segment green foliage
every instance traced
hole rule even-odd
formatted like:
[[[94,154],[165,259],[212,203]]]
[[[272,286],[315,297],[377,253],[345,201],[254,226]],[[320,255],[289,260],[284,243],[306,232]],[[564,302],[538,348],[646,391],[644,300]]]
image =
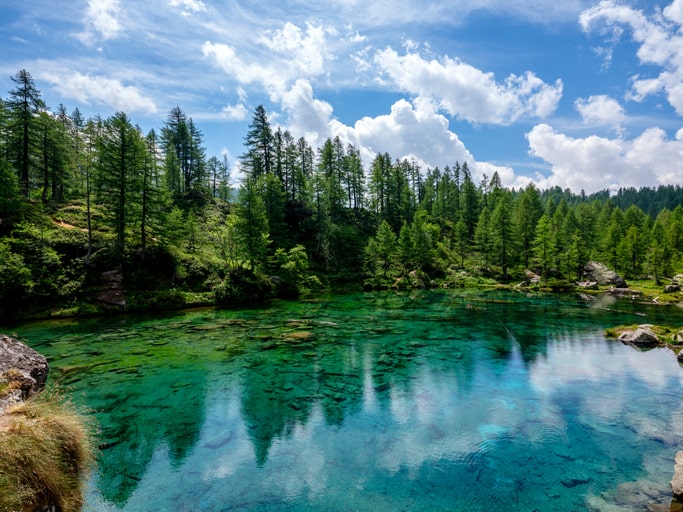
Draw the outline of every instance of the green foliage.
[[[33,285],[31,271],[26,265],[22,256],[11,251],[9,244],[0,241],[0,309],[7,312],[11,312],[22,304],[24,297],[30,292]]]
[[[243,185],[239,192],[236,208],[237,218],[236,229],[240,245],[245,258],[248,262],[252,271],[259,265],[264,263],[270,242],[268,215],[265,202],[259,192],[257,179],[248,179]]]
[[[19,195],[19,189],[17,179],[12,171],[9,163],[0,158],[0,234],[5,225],[11,225],[12,221],[20,214],[21,201]]]
[[[369,276],[365,283],[373,287],[385,287],[390,286],[393,280],[400,275],[397,258],[397,238],[386,219],[380,223],[375,236],[369,240],[365,250],[366,254],[366,270]],[[411,245],[407,249],[407,254],[411,253]]]
[[[262,302],[273,293],[272,283],[266,277],[247,268],[238,268],[230,270],[224,280],[213,289],[216,304],[225,307],[233,307],[251,304],[256,304]]]
[[[553,240],[551,228],[551,222],[547,215],[543,214],[540,218],[536,226],[532,247],[532,260],[535,266],[540,269],[543,280],[547,283],[549,271],[552,263],[552,258],[554,251],[553,244]]]
[[[312,288],[321,288],[321,284],[316,277],[308,273],[308,258],[304,246],[298,245],[287,251],[281,248],[277,249],[274,256],[275,264],[277,268],[275,272],[276,279],[273,281],[277,296],[295,298],[306,291]]]
[[[335,286],[399,287],[488,285],[491,278],[515,279],[530,267],[542,275],[546,287],[562,288],[581,277],[588,259],[600,260],[629,279],[648,277],[659,283],[683,270],[683,188],[623,189],[611,198],[606,192],[588,196],[556,188],[540,191],[532,184],[521,190],[503,188],[499,174],[474,176],[466,163],[422,170],[414,160],[393,160],[388,153],[377,153],[365,174],[359,149],[337,137],[327,140],[317,149],[282,128],[272,129],[263,105],[256,108],[247,132],[239,169],[247,176],[235,190],[230,189],[228,159],[206,158],[201,133],[179,106],[170,111],[157,136],[153,129],[145,136],[122,111],[103,121],[98,116],[85,120],[77,109],[70,116],[62,105],[53,113],[48,112],[30,75],[22,70],[13,79],[16,87],[0,105],[0,293],[5,307],[59,305],[60,311],[83,310],[82,304],[96,294],[99,273],[122,267],[127,287],[139,298],[150,290],[149,300],[159,308],[181,306],[189,295],[212,293],[221,304],[238,304],[278,294],[292,297],[318,285],[308,268]]]
[[[512,196],[508,193],[502,196],[495,209],[492,214],[491,221],[491,229],[494,260],[500,266],[504,280],[508,278],[508,270],[513,260],[515,253],[515,246],[514,227],[512,219]]]

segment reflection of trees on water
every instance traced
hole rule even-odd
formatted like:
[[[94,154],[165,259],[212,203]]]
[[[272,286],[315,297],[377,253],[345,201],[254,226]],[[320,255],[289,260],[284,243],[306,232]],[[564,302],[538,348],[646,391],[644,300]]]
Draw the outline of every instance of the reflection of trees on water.
[[[329,425],[339,425],[343,423],[346,414],[360,404],[363,394],[363,378],[360,358],[353,354],[356,350],[353,344],[347,345],[336,344],[324,339],[292,345],[284,341],[275,348],[249,355],[247,366],[250,370],[245,372],[243,379],[242,414],[254,446],[257,464],[261,466],[265,463],[274,438],[291,436],[296,425],[303,425],[307,423],[314,405],[320,404],[326,421]]]
[[[499,360],[503,372],[518,353],[525,367],[545,353],[549,334],[566,329],[562,319],[577,305],[562,308],[554,297],[546,303],[542,295],[535,301],[527,297],[496,293],[465,297],[445,293],[413,292],[365,295],[362,307],[351,308],[344,300],[358,300],[358,296],[342,297],[328,304],[316,304],[314,317],[334,320],[334,327],[314,320],[301,320],[312,336],[299,344],[278,340],[245,354],[243,380],[242,411],[253,443],[258,465],[262,466],[267,460],[269,449],[276,438],[291,436],[296,425],[306,425],[316,403],[321,406],[327,425],[342,425],[346,417],[370,399],[385,409],[390,409],[392,393],[410,391],[412,383],[423,370],[448,376],[462,393],[472,385],[479,361],[483,358]]]
[[[142,479],[155,452],[160,446],[165,444],[172,465],[179,467],[197,440],[204,415],[204,405],[206,384],[204,372],[194,370],[165,368],[162,376],[158,372],[162,370],[157,368],[148,373],[143,372],[116,385],[117,399],[109,402],[109,406],[98,414],[102,431],[101,436],[102,443],[99,455],[99,482],[103,496],[114,503],[124,504]]]

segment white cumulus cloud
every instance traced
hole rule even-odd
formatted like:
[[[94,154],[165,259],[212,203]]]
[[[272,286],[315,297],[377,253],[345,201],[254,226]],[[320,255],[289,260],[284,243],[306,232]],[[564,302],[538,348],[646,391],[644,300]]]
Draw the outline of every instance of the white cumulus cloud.
[[[538,181],[541,187],[568,187],[575,191],[582,190],[590,192],[621,187],[639,187],[674,184],[683,185],[683,129],[679,130],[673,139],[668,138],[665,132],[659,128],[649,128],[632,140],[617,138],[612,139],[593,135],[583,138],[575,138],[556,131],[548,124],[541,124],[534,127],[527,135],[531,155],[541,158],[553,166],[551,175]]]
[[[287,21],[281,29],[266,33],[257,40],[268,49],[287,58],[294,66],[294,70],[298,74],[306,76],[315,76],[324,72],[325,59],[330,56],[326,50],[326,36],[327,30],[320,26],[316,26],[308,23],[305,31]]]
[[[122,14],[122,9],[118,0],[88,0],[88,5],[85,13],[84,24],[85,25],[84,32],[78,36],[84,44],[91,44],[98,40],[107,40],[115,38],[119,34],[121,27],[119,19]]]
[[[258,37],[257,41],[261,48],[253,51],[250,59],[238,55],[236,48],[228,44],[206,41],[202,47],[203,55],[241,85],[260,85],[269,94],[272,101],[281,101],[291,86],[298,80],[323,75],[325,71],[325,63],[333,58],[326,49],[326,35],[335,34],[334,30],[308,24],[304,30],[288,22],[281,29],[265,32]]]
[[[304,137],[314,147],[322,145],[325,139],[331,135],[330,125],[334,108],[328,103],[314,97],[312,86],[308,80],[300,79],[294,84],[292,88],[282,95],[281,105],[288,115],[287,125],[291,132]]]
[[[512,74],[500,83],[492,73],[482,71],[458,59],[445,58],[428,60],[417,53],[409,52],[401,56],[394,49],[388,48],[376,53],[375,62],[396,86],[399,90],[434,102],[439,108],[452,115],[474,123],[486,123],[502,125],[509,125],[523,117],[545,118],[555,111],[562,95],[563,85],[559,79],[552,85],[546,83],[531,72],[518,75]]]
[[[683,114],[683,0],[675,0],[661,11],[657,10],[649,17],[642,11],[612,0],[603,0],[598,4],[583,12],[580,17],[580,24],[586,32],[598,31],[604,34],[621,35],[622,26],[630,27],[633,40],[640,45],[636,53],[641,63],[661,67],[661,71],[656,77],[646,77],[636,73],[632,78],[634,86],[629,98],[639,102],[651,95],[665,91],[669,102],[679,115]]]
[[[579,99],[575,101],[575,106],[582,118],[584,124],[591,126],[607,126],[619,131],[626,118],[625,111],[618,101],[606,95],[595,95],[585,99]]]
[[[52,83],[59,92],[65,97],[74,99],[85,104],[94,103],[108,106],[118,111],[152,113],[157,112],[157,107],[153,99],[144,95],[136,87],[123,85],[120,81],[106,77],[86,75],[76,72],[58,74],[54,72],[43,73],[42,78]]]
[[[224,119],[238,121],[242,121],[246,119],[248,114],[247,109],[244,104],[240,103],[235,105],[228,105],[223,108],[221,112],[221,115]]]

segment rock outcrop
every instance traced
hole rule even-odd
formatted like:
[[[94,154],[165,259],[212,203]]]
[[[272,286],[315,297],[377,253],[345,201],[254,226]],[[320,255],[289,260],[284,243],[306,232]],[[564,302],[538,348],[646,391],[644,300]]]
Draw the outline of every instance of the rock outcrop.
[[[105,308],[125,308],[127,304],[124,286],[123,285],[123,274],[122,269],[118,268],[113,270],[101,273],[102,289],[97,295],[97,301],[102,304]]]
[[[624,279],[615,272],[599,262],[591,261],[584,268],[584,275],[587,281],[596,282],[601,286],[610,285],[619,288],[627,288],[628,286]]]
[[[664,293],[674,293],[679,292],[681,288],[678,284],[668,284],[670,285],[666,285],[664,289]]]
[[[0,414],[10,405],[18,404],[42,390],[45,386],[49,370],[49,366],[45,357],[16,339],[0,334]]]
[[[535,273],[529,269],[526,269],[525,272],[526,279],[530,285],[535,285],[539,284],[541,280],[541,276]]]
[[[651,329],[651,325],[641,325],[634,331],[628,331],[623,333],[619,336],[619,340],[625,343],[631,344],[638,347],[651,347],[659,345],[659,340],[656,334]]]
[[[683,501],[683,451],[678,451],[675,455],[675,459],[674,474],[670,484],[672,492],[674,498],[679,501]]]

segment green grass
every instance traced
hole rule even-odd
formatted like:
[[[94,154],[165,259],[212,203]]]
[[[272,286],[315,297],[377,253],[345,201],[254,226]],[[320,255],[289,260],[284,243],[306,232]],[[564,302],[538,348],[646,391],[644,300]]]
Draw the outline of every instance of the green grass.
[[[681,331],[683,327],[673,327],[658,325],[653,325],[651,328],[652,332],[657,336],[661,345],[676,345],[673,340],[674,335]],[[612,327],[605,330],[605,335],[610,338],[617,338],[625,332],[634,331],[638,328],[638,324],[632,324],[630,325],[624,325]]]
[[[653,280],[631,280],[627,281],[630,289],[634,291],[639,292],[645,296],[651,298],[657,298],[657,302],[661,304],[674,304],[683,302],[683,295],[681,292],[669,293],[664,293],[664,288],[670,281],[663,278],[658,286]]]

